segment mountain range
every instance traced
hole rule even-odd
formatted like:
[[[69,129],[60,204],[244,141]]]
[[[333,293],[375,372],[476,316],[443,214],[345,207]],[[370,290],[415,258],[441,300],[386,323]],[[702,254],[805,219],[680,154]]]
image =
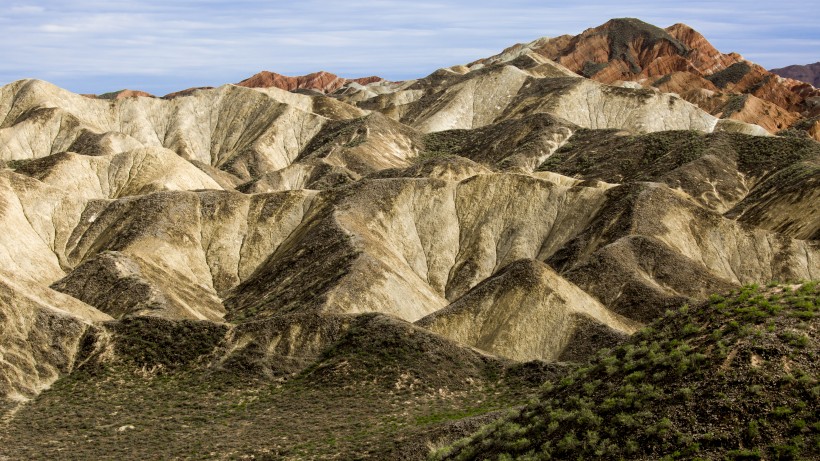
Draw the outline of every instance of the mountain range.
[[[522,55],[546,57],[576,74],[605,83],[622,85],[628,82],[636,82],[635,88],[656,88],[667,93],[674,93],[717,117],[760,125],[773,134],[790,129],[807,134],[820,141],[820,90],[816,90],[818,65],[795,66],[769,71],[735,53],[724,54],[713,47],[701,34],[684,24],[678,24],[662,29],[635,19],[625,18],[613,20],[575,36],[566,35],[553,38],[541,38],[529,43],[515,45],[492,57],[481,59],[467,65],[471,70],[490,63],[510,62]],[[387,82],[379,77],[348,79],[323,71],[296,77],[289,77],[267,71],[263,71],[237,83],[241,86],[263,88],[274,87],[290,91],[301,90],[331,94],[336,92],[345,101],[345,95],[357,92],[359,86],[401,85],[406,82]],[[152,96],[142,91],[123,90],[98,96],[103,98],[141,96]],[[169,94],[163,98],[171,98],[192,93],[195,88]]]
[[[816,87],[820,85],[820,62],[806,65],[792,65],[782,68],[772,69],[771,72],[786,78],[792,79],[808,83]]]
[[[773,74],[735,54],[720,54],[698,33],[682,23],[662,29],[635,19],[615,19],[578,35],[536,40],[471,63],[444,68],[418,79],[394,83],[375,77],[349,80],[324,72],[294,78],[265,71],[235,85],[188,89],[160,98],[132,90],[93,96],[74,94],[41,80],[19,80],[0,88],[0,397],[0,459],[92,459],[102,457],[190,459],[387,459],[536,457],[692,457],[751,459],[811,458],[818,454],[816,340],[820,246],[820,126],[816,87]],[[720,406],[719,423],[706,397],[724,391],[736,404]],[[750,414],[760,414],[756,434],[735,436],[751,427]],[[688,400],[675,400],[684,382],[693,389]]]

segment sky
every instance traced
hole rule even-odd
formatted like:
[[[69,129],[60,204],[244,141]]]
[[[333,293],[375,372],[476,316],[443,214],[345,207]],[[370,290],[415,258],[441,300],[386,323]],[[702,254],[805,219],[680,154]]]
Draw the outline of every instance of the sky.
[[[352,0],[343,1],[181,0],[0,0],[0,85],[24,78],[39,78],[78,93],[101,93],[125,88],[138,89],[159,95],[194,86],[212,86],[239,81],[264,69],[288,75],[301,75],[323,69],[346,77],[377,75],[393,80],[419,78],[441,68],[496,54],[510,45],[542,37],[579,33],[615,17],[635,17],[664,28],[680,21],[694,27],[722,52],[734,51],[768,68],[820,61],[820,10],[814,0],[742,1],[531,1],[509,0],[428,1]]]

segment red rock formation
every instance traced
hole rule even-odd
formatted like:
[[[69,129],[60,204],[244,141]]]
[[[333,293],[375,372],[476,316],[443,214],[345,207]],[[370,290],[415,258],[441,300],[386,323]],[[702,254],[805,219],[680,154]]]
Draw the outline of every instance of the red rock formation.
[[[788,111],[771,102],[760,99],[750,94],[743,95],[732,95],[727,102],[722,108],[722,112],[713,114],[724,118],[728,118],[754,124],[761,126],[772,133],[776,133],[789,127],[801,119],[798,113]]]
[[[349,82],[355,82],[363,85],[384,80],[379,77],[375,76],[349,80],[328,72],[322,71],[302,76],[291,77],[268,71],[263,71],[238,83],[237,85],[253,88],[267,88],[274,87],[289,91],[301,89],[315,90],[325,93],[331,93]]]
[[[714,94],[719,92],[718,88],[711,82],[696,73],[682,71],[670,73],[660,78],[654,78],[650,80],[650,84],[664,92],[671,93],[676,93],[684,97],[688,93],[705,93],[701,90],[706,90]],[[700,102],[690,101],[696,104]]]
[[[349,79],[350,82],[354,82],[363,85],[384,81],[384,79],[380,77],[376,76],[370,76],[368,77],[364,77],[353,79]]]
[[[677,23],[665,29],[670,35],[682,43],[690,50],[686,56],[686,60],[702,75],[708,75],[723,69],[743,60],[742,56],[736,53],[724,54],[720,52],[709,43],[704,36],[687,25],[681,23]]]
[[[179,97],[188,96],[199,90],[204,90],[213,89],[214,87],[207,86],[203,87],[195,87],[167,94],[161,98],[166,99],[173,99]]]
[[[665,30],[635,19],[612,19],[601,26],[589,29],[574,37],[563,36],[540,43],[534,48],[536,52],[560,63],[575,72],[606,83],[622,80],[636,80],[664,75],[674,72],[691,72],[701,75],[712,69],[720,69],[741,59],[739,55],[723,55],[713,48],[701,34],[682,24],[677,24]]]
[[[790,90],[799,95],[804,99],[820,97],[820,89],[816,88],[810,84],[801,81],[785,78],[783,78],[783,84],[790,88]]]
[[[809,85],[777,76],[759,65],[746,61],[737,53],[724,54],[712,46],[704,36],[685,24],[678,24],[662,29],[636,19],[612,19],[601,26],[589,29],[576,36],[562,36],[551,39],[541,39],[528,45],[517,45],[507,49],[506,53],[517,51],[525,46],[581,75],[606,83],[625,81],[636,81],[648,86],[655,86],[666,92],[673,92],[713,114],[758,124],[774,133],[797,123],[801,118],[810,117],[819,110],[815,101],[820,95],[820,91]],[[741,100],[731,95],[749,95]],[[494,57],[476,62],[493,62]]]

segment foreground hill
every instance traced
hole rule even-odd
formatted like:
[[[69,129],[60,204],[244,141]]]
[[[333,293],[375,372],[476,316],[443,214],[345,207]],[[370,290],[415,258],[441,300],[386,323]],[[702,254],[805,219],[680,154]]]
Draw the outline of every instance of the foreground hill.
[[[817,357],[820,347],[816,336],[820,288],[815,282],[797,285],[748,286],[726,297],[714,296],[706,303],[673,311],[634,336],[628,343],[602,354],[565,377],[545,386],[537,402],[528,405],[513,415],[481,429],[476,435],[438,452],[433,459],[747,459],[816,459],[820,454],[820,421],[816,410],[820,404]]]
[[[175,321],[146,317],[101,323],[83,336],[74,371],[0,424],[1,454],[12,459],[49,459],[82,460],[102,457],[194,459],[382,459],[407,434],[462,417],[498,410],[527,401],[542,380],[556,376],[565,366],[521,365],[482,354],[390,316],[375,314],[353,316],[295,316],[233,327],[204,321]]]

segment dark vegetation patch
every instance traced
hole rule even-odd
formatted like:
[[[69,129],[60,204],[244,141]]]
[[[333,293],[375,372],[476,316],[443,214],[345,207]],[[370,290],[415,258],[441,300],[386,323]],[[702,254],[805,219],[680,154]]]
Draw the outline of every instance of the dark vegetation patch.
[[[781,130],[776,133],[777,136],[788,137],[800,138],[805,139],[813,139],[810,134],[806,131],[799,130],[792,127],[785,129]]]
[[[125,91],[127,91],[126,89],[122,89],[117,91],[109,92],[97,95],[97,99],[116,100],[119,95]]]
[[[646,47],[651,48],[661,41],[665,41],[671,44],[680,56],[686,56],[690,51],[686,45],[676,39],[663,29],[644,22],[635,18],[621,18],[610,20],[606,32],[610,47],[609,60],[619,59],[629,63],[631,73],[640,73],[642,69],[630,49],[630,45],[643,38]]]
[[[472,139],[473,130],[461,129],[449,130],[431,133],[424,136],[423,141],[424,148],[416,159],[418,161],[423,161],[432,158],[442,157],[452,155],[456,155],[464,149]]]
[[[472,436],[438,452],[434,459],[764,459],[783,460],[820,458],[820,390],[817,357],[820,347],[816,334],[820,304],[820,286],[814,282],[795,285],[746,286],[725,297],[716,295],[697,307],[682,306],[638,333],[626,344],[601,354],[565,377],[545,385],[537,401],[526,406],[514,415],[485,427]]]
[[[357,317],[354,323],[337,342],[323,352],[314,365],[304,372],[306,381],[322,384],[332,383],[336,385],[350,381],[366,380],[371,383],[392,387],[405,385],[421,388],[457,388],[465,385],[468,381],[494,381],[509,363],[480,354],[421,328],[382,314],[364,314]]]
[[[595,75],[603,70],[608,67],[609,63],[608,62],[598,63],[591,61],[586,61],[581,71],[581,75],[587,78],[591,78]]]
[[[97,95],[98,100],[99,99],[116,99],[116,98],[121,92],[126,90],[118,90],[120,91],[116,91],[104,93]]]
[[[212,352],[227,331],[227,326],[208,321],[173,320],[151,317],[133,317],[109,323],[106,328],[113,333],[116,354],[139,367],[155,367],[174,368],[194,364],[203,360]]]
[[[762,88],[770,82],[775,75],[769,74],[764,77],[757,82],[746,90],[746,93],[753,94]]]
[[[331,121],[327,123],[300,153],[295,161],[303,160],[309,157],[323,158],[339,147],[352,148],[365,142],[367,138],[368,124],[368,117],[362,117],[354,119]]]
[[[672,78],[672,74],[667,74],[652,83],[652,86],[657,87],[658,87],[666,83],[670,82]]]
[[[801,130],[805,131],[810,129],[816,123],[820,120],[820,115],[817,116],[806,118],[800,120],[791,127],[794,129]]]
[[[34,159],[17,159],[15,160],[9,160],[5,161],[4,167],[10,169],[17,170],[22,168]]]
[[[39,158],[20,160],[15,160],[11,161],[14,168],[18,173],[23,174],[38,179],[49,174],[56,166],[70,158],[70,154],[63,152]]]
[[[624,98],[635,98],[644,101],[650,101],[656,94],[653,90],[646,88],[627,88],[619,86],[609,85],[603,85],[601,88],[603,93],[613,96]],[[674,104],[674,99],[670,99],[670,104]]]
[[[532,108],[546,101],[560,101],[559,97],[568,93],[580,83],[583,79],[575,77],[534,78],[530,77],[520,89],[518,93],[508,106],[508,112],[498,117],[500,119],[504,118],[509,119],[516,118],[515,115],[523,116],[534,113]],[[514,114],[509,112],[510,109],[517,112]]]
[[[550,148],[547,144],[570,134],[568,128],[575,125],[547,114],[539,113],[510,120],[506,120],[483,127],[470,130],[456,129],[432,133],[424,135],[424,148],[417,161],[453,155],[464,157],[489,167],[503,169],[516,163],[515,157],[537,157],[544,154]]]
[[[722,112],[721,118],[728,118],[735,113],[741,111],[744,107],[750,95],[746,94],[739,95],[737,94],[732,94],[729,98],[727,102],[724,106]]]
[[[817,123],[820,122],[820,115],[812,117],[808,117],[801,119],[788,128],[780,131],[776,134],[779,136],[793,137],[802,138],[810,140],[814,140],[808,131]]]
[[[813,159],[820,159],[820,143],[809,139],[775,137],[751,136],[734,133],[716,137],[716,139],[725,143],[738,154],[738,165],[741,170],[756,175],[772,172],[801,161]]]
[[[733,160],[741,172],[752,177],[760,177],[801,161],[820,157],[820,144],[813,140],[789,137],[770,137],[754,136],[737,133],[719,133],[705,134],[695,131],[669,131],[635,135],[620,133],[615,130],[600,130],[578,129],[569,141],[538,167],[538,171],[550,171],[583,179],[595,179],[609,182],[648,181],[660,180],[666,174],[708,154]]]
[[[406,460],[409,455],[426,455],[416,450],[435,434],[430,430],[464,418],[518,406],[532,398],[541,383],[568,368],[536,362],[517,365],[482,355],[410,324],[384,315],[366,314],[351,319],[352,326],[320,355],[315,365],[284,379],[271,379],[245,368],[208,366],[201,358],[210,356],[217,330],[200,329],[197,322],[171,322],[146,329],[150,321],[124,321],[109,325],[117,358],[89,361],[23,407],[2,435],[12,441],[0,453],[14,459],[155,459],[159,453],[163,459],[385,459],[385,452]],[[86,355],[94,353],[94,341],[88,341]],[[445,440],[451,440],[466,433],[454,431]]]
[[[23,408],[6,432],[11,441],[1,452],[15,459],[50,459],[73,460],[102,459],[185,459],[364,459],[383,460],[386,452],[404,452],[403,442],[412,435],[463,417],[495,411],[526,402],[531,396],[503,382],[441,392],[406,388],[390,390],[365,383],[343,386],[309,386],[299,379],[281,383],[223,373],[197,374],[168,374],[144,377],[126,368],[109,368],[94,377],[80,371],[59,382],[30,405]]]
[[[714,84],[718,88],[723,89],[728,85],[737,83],[747,74],[751,71],[751,67],[746,61],[741,61],[730,66],[722,70],[705,77],[708,80]]]
[[[706,145],[706,139],[702,133],[694,131],[670,131],[639,135],[624,135],[615,130],[601,130],[579,129],[573,135],[570,140],[539,166],[538,171],[551,171],[584,179],[595,179],[610,182],[640,181],[651,180],[662,174],[674,169],[703,155]]]
[[[252,319],[268,318],[281,314],[299,312],[311,312],[313,307],[321,305],[330,289],[347,274],[359,253],[351,241],[351,236],[331,222],[332,218],[331,199],[311,214],[311,218],[300,226],[279,249],[274,267],[260,266],[258,272],[233,289],[224,302],[227,312],[226,319],[236,323]],[[351,193],[352,188],[361,186],[354,184],[327,192],[340,195]]]

